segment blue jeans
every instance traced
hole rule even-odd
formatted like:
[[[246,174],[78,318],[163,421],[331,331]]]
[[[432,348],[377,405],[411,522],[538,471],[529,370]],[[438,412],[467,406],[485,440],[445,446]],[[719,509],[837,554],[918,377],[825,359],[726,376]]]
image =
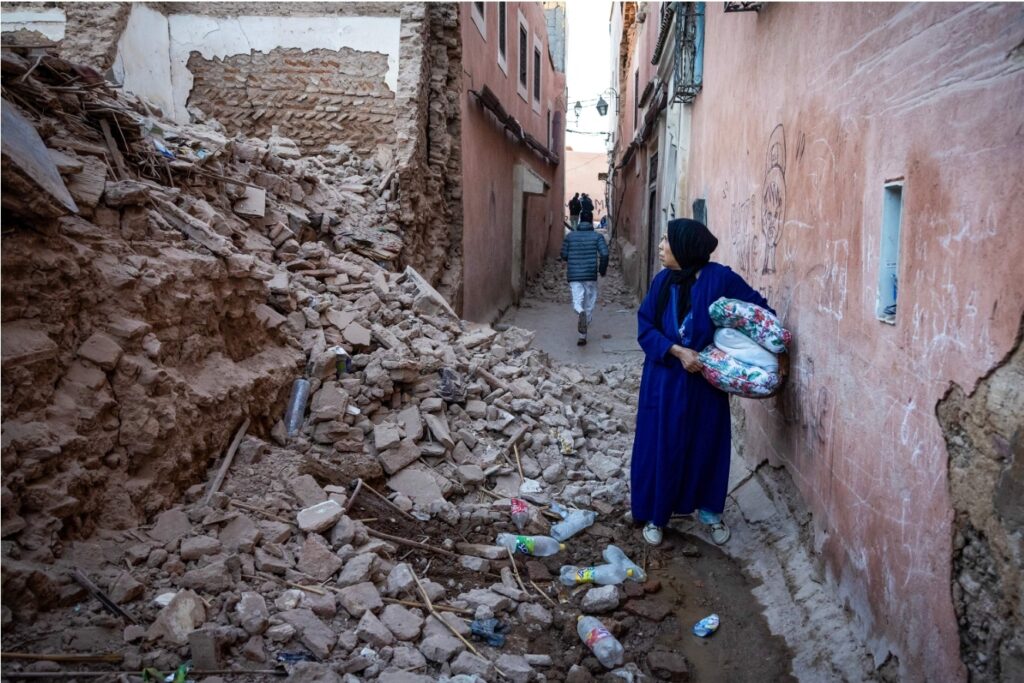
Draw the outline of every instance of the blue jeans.
[[[715,524],[721,522],[722,518],[722,513],[715,513],[700,509],[698,512],[698,518],[701,523],[709,525]]]

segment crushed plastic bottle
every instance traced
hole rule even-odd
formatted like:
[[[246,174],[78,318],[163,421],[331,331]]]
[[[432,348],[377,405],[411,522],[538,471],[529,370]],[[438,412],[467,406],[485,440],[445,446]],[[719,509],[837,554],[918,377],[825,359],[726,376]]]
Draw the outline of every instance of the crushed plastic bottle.
[[[347,351],[341,346],[333,346],[327,350],[335,356],[335,376],[336,380],[340,380],[342,376],[351,372],[351,357]]]
[[[718,629],[720,622],[719,616],[716,614],[712,614],[697,622],[693,628],[693,633],[699,637],[705,638],[711,635]]]
[[[288,436],[294,436],[297,432],[302,423],[311,387],[310,383],[307,379],[299,378],[294,382],[285,418],[285,424]]]
[[[563,521],[553,525],[550,532],[552,537],[559,541],[564,541],[578,533],[580,531],[592,525],[596,519],[597,513],[593,511],[577,509],[573,509],[564,514],[556,509],[556,512],[563,515]]]
[[[628,570],[631,570],[630,579],[636,582],[643,583],[648,579],[645,571],[629,559],[624,552],[617,545],[609,544],[603,552],[603,558],[608,562],[622,567]]]
[[[553,555],[564,549],[565,545],[548,536],[531,536],[502,533],[497,536],[496,544],[507,548],[514,553],[517,553],[540,557]]]
[[[567,565],[561,567],[559,581],[566,586],[572,586],[591,583],[601,585],[619,585],[632,576],[632,569],[625,569],[620,565],[607,564],[598,566],[582,567]]]
[[[607,629],[600,620],[592,616],[579,616],[577,624],[577,631],[580,638],[594,654],[600,663],[607,669],[611,669],[621,665],[623,661],[624,653],[623,646]]]
[[[530,516],[530,512],[528,504],[523,500],[513,497],[510,501],[510,511],[513,522],[520,531],[522,530],[529,520]]]

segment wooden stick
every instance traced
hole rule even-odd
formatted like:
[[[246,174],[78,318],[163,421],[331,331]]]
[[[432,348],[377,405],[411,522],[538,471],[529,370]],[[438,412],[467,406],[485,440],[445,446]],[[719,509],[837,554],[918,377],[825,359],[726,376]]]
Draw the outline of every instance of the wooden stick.
[[[45,661],[77,663],[118,663],[123,661],[123,655],[119,653],[91,654],[56,654],[17,652],[4,652],[0,654],[0,659],[15,659],[35,661]],[[4,676],[8,675],[4,672]]]
[[[529,592],[525,587],[519,572],[515,558],[511,550],[507,546],[505,551],[507,551],[513,572],[521,589],[524,593],[528,594]]]
[[[233,499],[230,502],[231,505],[262,515],[273,520],[294,526],[297,526],[296,522],[287,519],[253,506],[241,502]]]
[[[398,544],[425,550],[457,559],[461,556],[450,551],[396,536],[377,531],[371,528],[367,528],[367,533],[371,536]]]
[[[413,521],[418,523],[420,521],[405,511],[398,507],[370,485],[364,482],[363,486],[400,514]]]
[[[137,624],[137,621],[127,613],[99,588],[80,570],[75,568],[72,574],[72,578],[82,586],[110,612],[131,624]]]
[[[428,611],[443,624],[458,638],[463,642],[472,653],[484,661],[489,661],[481,655],[479,651],[446,620],[437,612],[422,585],[415,571],[410,565],[410,571],[421,594]],[[492,663],[496,672],[504,678],[508,676],[496,665]]]
[[[112,135],[109,124],[106,119],[101,118],[99,122],[101,130],[108,148],[113,159],[119,175],[119,179],[125,179],[128,175],[124,162],[124,160],[116,143]]]
[[[4,671],[1,677],[15,679],[45,679],[68,678],[90,678],[109,677],[125,675],[138,677],[139,671],[135,670],[124,670],[122,671],[71,671],[49,672],[12,672]],[[225,676],[269,675],[280,677],[288,676],[286,670],[282,669],[250,670],[190,670],[189,675],[208,676],[216,675]]]
[[[497,389],[501,389],[505,391],[509,391],[510,387],[508,383],[503,380],[498,378],[483,367],[475,367],[475,373],[484,379],[488,384]]]
[[[398,604],[410,607],[426,608],[425,604],[421,602],[408,600],[403,600],[395,598],[384,597],[382,600],[387,603]],[[471,610],[444,605],[435,605],[435,609],[445,611],[472,616],[475,613]]]
[[[343,514],[347,515],[363,486],[363,480],[358,477],[355,488],[353,492],[347,501],[343,508]]]
[[[257,189],[263,189],[261,186],[235,179],[203,169],[191,169],[199,175],[207,176],[227,183],[249,187]]]
[[[520,457],[518,452],[518,448],[516,444],[513,444],[513,450],[515,455],[516,465],[517,465],[521,480],[521,482],[525,482],[525,477],[522,466]]]
[[[558,604],[549,596],[532,580],[530,580],[531,585],[536,589],[539,594],[544,598],[553,606],[557,608]]]
[[[295,583],[270,574],[259,573],[254,575],[242,575],[243,578],[250,579],[262,578],[268,580],[274,580],[296,589],[320,595],[327,595],[327,591],[318,586],[311,586]]]
[[[204,505],[209,503],[213,495],[218,492],[227,474],[239,445],[247,430],[250,423],[250,418],[246,417],[241,426],[237,431],[230,445],[224,460],[212,482],[208,491],[203,501]]]

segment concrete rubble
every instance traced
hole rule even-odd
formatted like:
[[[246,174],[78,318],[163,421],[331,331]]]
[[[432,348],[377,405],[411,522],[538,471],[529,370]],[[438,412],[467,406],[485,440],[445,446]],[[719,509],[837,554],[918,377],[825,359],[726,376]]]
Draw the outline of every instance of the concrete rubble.
[[[26,637],[49,611],[82,605],[66,626],[73,631],[103,625],[113,637],[98,647],[122,652],[124,669],[171,668],[188,659],[229,668],[266,669],[286,661],[292,680],[562,680],[582,659],[595,675],[603,672],[574,634],[580,600],[589,611],[611,612],[621,603],[619,587],[568,595],[553,579],[564,557],[519,563],[517,580],[504,550],[491,545],[497,532],[510,531],[509,495],[527,496],[539,510],[551,500],[611,513],[627,503],[625,463],[636,378],[628,371],[556,367],[531,346],[531,332],[466,324],[416,271],[395,269],[402,247],[394,231],[376,229],[393,213],[394,170],[388,158],[362,158],[340,146],[316,156],[297,156],[288,141],[226,137],[214,121],[172,127],[130,97],[107,88],[55,89],[77,66],[48,55],[33,75],[25,52],[4,51],[4,86],[53,156],[59,176],[78,209],[19,205],[15,240],[5,241],[4,264],[3,623]],[[470,620],[491,616],[509,624],[509,643],[501,650],[473,640],[483,658],[466,648]],[[110,616],[68,576],[81,567],[143,630]],[[297,433],[289,437],[283,418],[292,382],[302,376],[312,383]],[[600,537],[578,547],[578,561],[598,561]],[[542,653],[531,649],[538,633],[556,631]],[[537,513],[527,531],[545,533],[549,522]],[[219,491],[210,487],[221,462],[228,468]],[[234,439],[231,462],[219,459]],[[440,610],[431,615],[423,594]]]

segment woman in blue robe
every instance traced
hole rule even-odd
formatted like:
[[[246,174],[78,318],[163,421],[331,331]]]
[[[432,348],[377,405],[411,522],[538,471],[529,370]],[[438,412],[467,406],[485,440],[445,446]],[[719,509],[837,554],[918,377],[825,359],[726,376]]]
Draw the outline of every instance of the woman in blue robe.
[[[634,521],[646,524],[642,533],[647,543],[658,545],[671,515],[699,512],[700,521],[711,526],[711,538],[719,545],[727,542],[730,532],[722,520],[730,464],[731,426],[728,395],[704,380],[698,353],[712,343],[715,328],[707,309],[719,297],[738,299],[768,308],[766,300],[729,267],[709,261],[718,241],[702,223],[687,219],[671,220],[658,250],[664,269],[656,276],[638,312],[638,340],[645,353],[631,466],[631,504]]]

